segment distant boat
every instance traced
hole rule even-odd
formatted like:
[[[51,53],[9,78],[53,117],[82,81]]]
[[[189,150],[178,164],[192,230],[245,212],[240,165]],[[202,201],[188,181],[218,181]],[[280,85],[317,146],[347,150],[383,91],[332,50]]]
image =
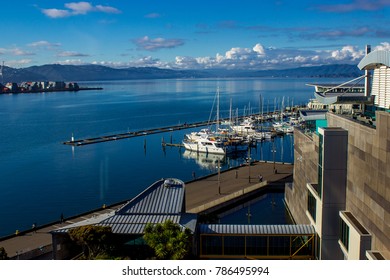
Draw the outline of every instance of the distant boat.
[[[201,153],[222,154],[226,154],[226,149],[225,151],[223,143],[219,140],[213,140],[206,138],[203,138],[195,140],[192,141],[187,139],[183,140],[183,144],[186,149],[190,151],[201,152]]]
[[[185,136],[188,140],[193,141],[200,139],[205,139],[209,137],[209,136],[213,134],[213,133],[210,129],[206,128],[204,128],[197,132],[192,132],[188,134],[185,135]]]
[[[256,129],[251,120],[247,119],[244,120],[244,121],[237,125],[232,125],[231,128],[234,132],[239,134],[242,135],[248,135],[252,134],[256,132]]]

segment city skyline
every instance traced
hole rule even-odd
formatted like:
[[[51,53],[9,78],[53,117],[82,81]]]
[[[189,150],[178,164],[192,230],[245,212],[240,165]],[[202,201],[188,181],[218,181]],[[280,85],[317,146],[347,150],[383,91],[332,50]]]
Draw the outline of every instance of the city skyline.
[[[24,0],[4,3],[1,21],[3,28],[3,39],[0,45],[0,59],[7,66],[19,68],[53,63],[78,65],[83,64],[94,64],[115,67],[154,67],[176,69],[278,69],[339,63],[357,64],[364,57],[366,44],[370,44],[373,49],[390,49],[390,32],[386,27],[390,22],[390,0],[301,1],[297,2],[279,0],[266,2],[247,0],[237,3],[229,0],[224,2],[202,1],[182,1],[174,0],[166,1],[148,0],[131,3],[123,1],[46,1],[32,2]]]

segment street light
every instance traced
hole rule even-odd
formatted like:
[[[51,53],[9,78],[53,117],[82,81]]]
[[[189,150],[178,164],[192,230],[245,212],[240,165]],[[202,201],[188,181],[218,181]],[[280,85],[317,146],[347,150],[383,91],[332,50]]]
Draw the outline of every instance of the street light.
[[[276,139],[272,138],[273,148],[272,147],[273,157],[273,168],[274,174],[276,169],[275,164],[275,151],[276,153],[275,146],[275,140]]]
[[[220,160],[218,157],[218,168],[217,166],[218,170],[218,191],[219,195],[221,195],[221,191],[220,180]]]
[[[250,182],[251,179],[250,174],[251,158],[251,151],[250,146],[250,142],[249,140],[248,147],[248,179],[250,184],[251,180]]]

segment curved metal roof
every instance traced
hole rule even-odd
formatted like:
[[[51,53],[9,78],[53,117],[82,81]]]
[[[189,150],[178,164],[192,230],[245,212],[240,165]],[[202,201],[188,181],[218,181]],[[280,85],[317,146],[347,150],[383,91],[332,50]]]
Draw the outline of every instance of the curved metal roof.
[[[378,50],[370,53],[363,58],[358,65],[359,70],[371,70],[377,68],[381,66],[385,66],[390,67],[390,52],[388,51],[382,50]]]
[[[156,182],[148,188],[117,211],[118,214],[175,214],[185,212],[184,203],[184,199],[185,193],[184,184],[181,180],[175,179],[163,179]],[[171,184],[167,185],[166,182],[170,182],[172,181],[177,183],[175,184]]]

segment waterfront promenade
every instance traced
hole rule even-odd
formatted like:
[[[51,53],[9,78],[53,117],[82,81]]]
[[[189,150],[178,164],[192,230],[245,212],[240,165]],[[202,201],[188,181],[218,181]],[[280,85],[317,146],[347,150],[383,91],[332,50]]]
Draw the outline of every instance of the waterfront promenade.
[[[283,182],[292,178],[293,170],[293,165],[269,162],[256,162],[249,166],[247,165],[230,169],[227,171],[201,178],[196,178],[196,173],[194,180],[186,183],[186,206],[187,212],[197,213],[220,206],[221,206],[236,200],[243,195],[251,195],[252,192],[266,186],[272,186],[278,182]],[[95,216],[107,213],[115,210],[122,206],[126,201],[105,207],[67,219],[26,231],[10,237],[0,239],[0,248],[4,247],[9,257],[13,259],[51,259],[52,241],[50,231],[69,225],[73,223],[89,219]],[[262,181],[258,178],[262,175]],[[277,173],[273,172],[276,168]]]

